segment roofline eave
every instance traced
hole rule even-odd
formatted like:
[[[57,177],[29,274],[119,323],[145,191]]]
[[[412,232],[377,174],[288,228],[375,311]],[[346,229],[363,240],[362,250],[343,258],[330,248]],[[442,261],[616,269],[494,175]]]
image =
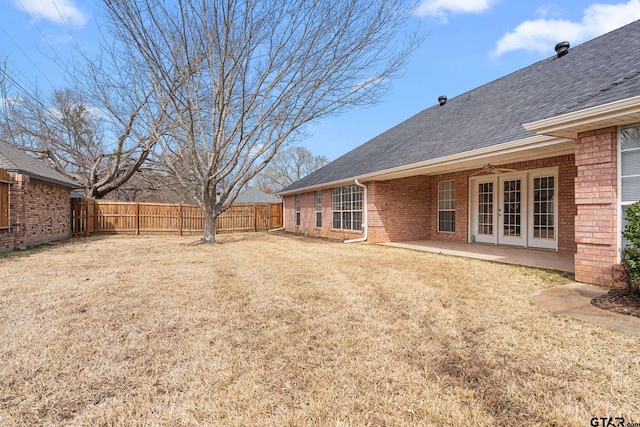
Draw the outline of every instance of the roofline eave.
[[[68,188],[73,189],[80,189],[84,187],[80,184],[58,180],[52,178],[44,177],[40,175],[20,169],[14,168],[9,169],[5,169],[8,173],[13,174],[18,174],[28,176],[32,179],[44,182],[50,184],[54,185]]]
[[[633,123],[640,122],[640,96],[636,96],[621,100],[588,108],[581,110],[552,117],[524,124],[524,128],[528,131],[535,132],[539,135],[546,135],[576,139],[578,133],[588,131],[614,126],[618,126]]]
[[[544,135],[535,135],[530,137],[469,151],[405,165],[393,168],[322,183],[290,190],[278,192],[279,196],[285,196],[322,189],[352,184],[356,179],[363,182],[394,179],[414,175],[427,175],[431,173],[436,173],[436,168],[466,163],[469,169],[480,167],[486,163],[488,158],[497,156],[504,155],[561,144],[571,143],[571,148],[567,148],[557,154],[567,154],[573,151],[573,139]]]

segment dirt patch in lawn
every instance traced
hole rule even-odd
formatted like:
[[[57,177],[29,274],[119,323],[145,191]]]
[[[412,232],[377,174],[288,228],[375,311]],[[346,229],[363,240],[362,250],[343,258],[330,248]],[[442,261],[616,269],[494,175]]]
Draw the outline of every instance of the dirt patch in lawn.
[[[608,293],[594,299],[591,302],[593,306],[603,309],[622,314],[629,315],[640,318],[640,293],[634,293],[630,292],[625,288],[613,288]]]
[[[42,425],[67,426],[219,425],[224,426],[313,426],[516,425],[523,426],[588,425],[592,417],[624,417],[627,422],[640,422],[640,365],[637,354],[638,338],[541,310],[529,300],[535,290],[568,283],[565,276],[541,270],[372,245],[349,245],[261,233],[221,235],[222,245],[194,245],[195,237],[94,237],[0,258],[0,426]]]

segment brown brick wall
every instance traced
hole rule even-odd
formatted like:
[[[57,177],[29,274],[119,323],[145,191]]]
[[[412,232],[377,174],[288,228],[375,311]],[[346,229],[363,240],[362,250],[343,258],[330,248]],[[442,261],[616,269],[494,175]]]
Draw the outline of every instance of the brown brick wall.
[[[10,217],[11,229],[0,233],[0,251],[19,249],[46,242],[62,239],[70,236],[71,232],[70,207],[70,190],[65,188],[30,179],[23,175],[12,175],[12,184],[10,190]]]
[[[316,229],[315,191],[300,194],[300,205],[301,219],[300,226],[296,226],[295,196],[293,195],[284,197],[284,212],[285,230],[296,234],[316,236],[333,240],[345,240],[358,238],[363,236],[361,231],[334,230],[332,227],[332,189],[324,189],[322,196],[322,227]]]
[[[575,238],[577,245],[575,259],[576,281],[612,286],[614,281],[614,268],[617,263],[617,214],[617,128],[611,127],[600,130],[580,133],[576,141],[576,156],[577,176],[575,180],[575,197],[577,208],[575,224]]]
[[[468,187],[469,178],[473,171],[464,171],[439,175],[430,177],[429,193],[432,198],[429,202],[428,222],[430,226],[428,238],[432,240],[447,240],[463,242],[468,242],[468,236],[469,191]],[[558,167],[558,252],[575,252],[576,246],[574,235],[574,221],[576,213],[576,207],[574,201],[574,179],[576,175],[576,169],[573,155],[558,156],[530,161],[497,165],[497,167],[514,169],[521,171],[550,167]],[[456,233],[437,232],[437,197],[438,181],[455,180],[456,198]]]
[[[13,233],[9,230],[0,230],[0,252],[4,252],[6,251],[13,250],[14,248],[14,237]]]
[[[468,242],[468,186],[470,171],[459,172],[439,175],[430,177],[428,191],[430,196],[427,214],[428,220],[428,238],[432,240]],[[455,218],[455,232],[438,232],[438,183],[442,181],[449,181],[451,180],[455,181],[455,205],[456,209]]]
[[[435,176],[417,176],[386,181],[374,181],[366,183],[368,191],[368,241],[373,242],[418,240],[422,239],[445,240],[468,242],[468,188],[469,176],[475,171],[463,171]],[[499,167],[512,168],[521,171],[556,166],[558,167],[558,240],[558,250],[565,252],[575,252],[574,221],[576,213],[576,207],[574,203],[574,180],[576,176],[576,169],[573,155],[564,155],[531,161],[499,165]],[[301,227],[295,227],[295,207],[294,196],[288,196],[285,203],[286,229],[292,232],[339,239],[355,238],[360,237],[362,233],[347,233],[331,229],[331,189],[326,189],[323,193],[323,229],[315,229],[314,192],[301,194]],[[437,231],[437,195],[438,181],[455,180],[456,208],[456,229],[454,233]]]
[[[367,183],[368,191],[368,217],[369,229],[368,240],[372,242],[400,241],[407,240],[425,239],[429,238],[428,217],[428,209],[431,197],[428,191],[429,183],[429,176],[416,176],[407,178],[385,181],[376,181]]]

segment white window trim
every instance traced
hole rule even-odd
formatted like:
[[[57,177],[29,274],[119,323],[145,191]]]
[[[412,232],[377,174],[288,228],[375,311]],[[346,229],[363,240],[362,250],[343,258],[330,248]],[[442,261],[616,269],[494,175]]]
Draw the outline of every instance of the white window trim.
[[[322,209],[322,202],[323,192],[322,190],[318,190],[314,192],[315,217],[314,219],[315,221],[315,228],[317,229],[321,229],[322,227],[323,220]],[[318,213],[320,213],[321,219],[321,224],[319,227],[317,221]],[[320,210],[318,210],[318,193],[320,193]]]
[[[544,249],[550,249],[558,251],[560,235],[559,222],[560,199],[561,193],[559,175],[559,168],[556,166],[551,167],[527,170],[527,191],[531,193],[528,197],[527,202],[527,223],[530,223],[527,228],[527,238],[526,247],[530,247]],[[554,239],[545,239],[533,237],[534,229],[534,204],[533,200],[534,196],[533,183],[534,178],[546,177],[553,176],[555,184],[554,191]],[[531,242],[541,242],[536,245]]]
[[[490,176],[485,175],[477,176],[468,176],[468,183],[468,242],[472,242],[472,236],[477,225],[477,193],[475,189],[479,181],[490,181],[494,183],[495,204],[499,206],[500,194],[499,196],[500,188],[498,177],[507,178],[514,176],[518,176],[522,177],[524,185],[523,195],[526,199],[527,211],[522,223],[526,230],[526,234],[523,248],[528,247],[542,249],[546,249],[558,251],[560,235],[559,225],[560,209],[560,199],[561,191],[558,166],[550,166],[541,168],[529,169]],[[533,230],[531,224],[533,224],[533,194],[529,194],[535,177],[554,176],[555,180],[555,195],[556,199],[554,209],[554,216],[555,240],[535,239],[530,235]],[[494,212],[494,224],[496,228],[492,241],[481,241],[485,243],[500,245],[505,245],[505,242],[499,242],[498,229],[499,224],[498,213],[498,208]],[[555,243],[547,245],[533,244],[531,242],[540,242],[545,241]]]
[[[617,189],[616,188],[617,200],[617,248],[616,252],[617,256],[617,262],[619,265],[622,261],[622,202],[621,187],[622,183],[621,174],[622,170],[621,165],[621,141],[622,127],[618,126],[617,130],[616,147],[617,163],[616,167],[617,171],[616,183]]]
[[[364,233],[363,225],[364,227],[364,193],[361,187],[352,184],[336,187],[331,188],[331,229],[335,231],[344,231],[358,233]],[[362,196],[361,202],[362,204],[362,209],[341,210],[334,210],[334,190],[339,188],[341,191],[346,187],[356,187]],[[333,217],[335,212],[340,212],[341,214],[344,212],[352,212],[352,220],[351,222],[353,226],[353,212],[359,212],[362,214],[361,225],[360,229],[346,228],[334,228],[334,221]]]
[[[622,202],[622,139],[622,128],[636,127],[640,127],[640,123],[621,126],[618,126],[617,131],[617,139],[616,143],[617,147],[617,191],[616,189],[617,197],[617,262],[618,264],[622,262],[622,249],[623,215],[622,216],[623,206],[628,206],[633,204],[635,202]]]
[[[437,233],[450,233],[455,234],[456,230],[456,214],[455,216],[456,210],[456,179],[450,179],[448,180],[442,180],[437,182],[437,213],[436,217],[437,227]],[[440,209],[440,183],[444,183],[447,182],[453,182],[453,209]],[[440,217],[439,215],[441,211],[444,212],[454,212],[454,220],[453,225],[454,231],[440,231]]]

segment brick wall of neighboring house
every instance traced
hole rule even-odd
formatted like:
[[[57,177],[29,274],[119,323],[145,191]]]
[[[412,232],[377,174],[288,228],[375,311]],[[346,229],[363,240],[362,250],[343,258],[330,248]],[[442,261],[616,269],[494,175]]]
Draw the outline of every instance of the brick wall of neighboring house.
[[[26,249],[26,245],[24,237],[24,227],[20,225],[23,215],[24,197],[24,193],[23,189],[28,177],[21,175],[10,175],[12,183],[9,189],[9,222],[11,229],[0,231],[0,251],[4,252],[16,249]]]
[[[468,189],[469,177],[476,171],[463,171],[435,176],[417,176],[386,181],[374,181],[366,183],[368,191],[368,241],[373,242],[421,240],[422,239],[445,240],[468,242],[468,202],[469,198]],[[573,155],[563,155],[538,160],[499,165],[498,167],[511,168],[521,171],[550,167],[558,167],[558,251],[575,253],[576,248],[574,225],[576,210],[574,199],[574,180],[576,176],[576,168]],[[362,233],[332,230],[331,189],[325,189],[323,193],[323,227],[319,229],[315,228],[315,192],[301,194],[301,227],[295,227],[295,196],[287,196],[285,204],[286,230],[294,232],[338,239],[357,238]],[[455,180],[455,195],[456,217],[455,232],[437,232],[437,197],[438,181]]]
[[[0,231],[0,251],[4,251],[16,249],[25,249],[26,247],[69,237],[71,234],[70,189],[49,184],[30,178],[24,175],[11,175],[13,183],[10,188],[10,218],[11,230]]]
[[[10,251],[14,249],[14,242],[15,238],[14,234],[11,229],[4,229],[0,231],[0,252]]]
[[[614,284],[613,278],[617,257],[617,217],[618,213],[617,202],[617,128],[613,127],[579,134],[576,143],[575,161],[577,168],[577,176],[575,180],[575,202],[577,206],[577,213],[575,225],[575,239],[577,243],[577,251],[575,257],[575,276],[577,281],[610,286]]]

